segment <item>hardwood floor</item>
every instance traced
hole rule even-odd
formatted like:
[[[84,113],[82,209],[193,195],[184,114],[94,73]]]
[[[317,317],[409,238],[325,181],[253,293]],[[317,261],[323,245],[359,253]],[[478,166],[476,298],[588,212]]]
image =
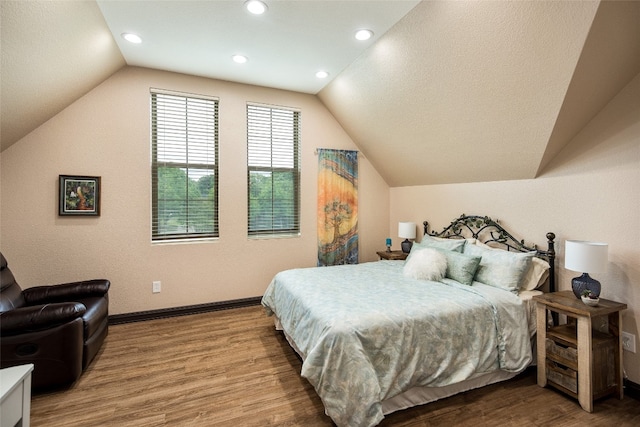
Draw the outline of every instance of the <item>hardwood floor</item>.
[[[118,426],[298,426],[313,427],[334,425],[324,412],[321,401],[309,383],[299,375],[301,363],[282,335],[274,330],[272,319],[266,316],[261,307],[257,306],[187,316],[110,326],[109,336],[102,350],[80,380],[66,390],[33,396],[31,418],[33,427]],[[582,411],[577,402],[552,390],[537,387],[534,370],[530,370],[510,381],[461,394],[444,400],[388,415],[379,426],[548,426],[640,426],[640,402],[628,396],[621,400],[610,398],[597,402],[593,414]]]

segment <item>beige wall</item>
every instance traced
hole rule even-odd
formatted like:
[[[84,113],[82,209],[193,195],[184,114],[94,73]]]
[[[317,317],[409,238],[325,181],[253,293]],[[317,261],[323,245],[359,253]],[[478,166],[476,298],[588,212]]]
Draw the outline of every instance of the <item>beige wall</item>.
[[[316,249],[315,218],[317,157],[314,152],[317,147],[358,149],[315,96],[136,68],[125,68],[0,155],[0,247],[23,287],[103,276],[112,280],[111,309],[112,314],[260,296],[273,275],[282,269],[314,265]],[[636,78],[580,132],[536,180],[389,188],[365,158],[360,156],[359,213],[361,261],[372,261],[388,235],[398,249],[397,221],[428,221],[439,230],[461,213],[489,215],[519,236],[544,246],[546,231],[557,233],[559,287],[567,290],[574,273],[563,269],[564,239],[604,240],[610,244],[609,272],[600,275],[604,297],[628,303],[629,309],[624,312],[623,329],[635,334],[640,351],[640,249],[640,76]],[[150,241],[150,188],[149,87],[218,96],[220,100],[220,240],[211,243],[152,245]],[[302,236],[294,239],[248,240],[246,234],[246,147],[245,105],[248,101],[296,107],[302,111]],[[102,216],[98,218],[62,218],[57,216],[57,180],[59,174],[102,175]],[[640,384],[640,354],[624,353],[625,369],[631,380]],[[162,280],[162,294],[151,294],[151,281]]]
[[[636,335],[637,354],[624,351],[624,364],[626,372],[632,381],[640,384],[640,75],[638,75],[578,134],[537,179],[511,181],[391,188],[390,230],[396,229],[399,219],[420,222],[428,219],[433,229],[440,231],[454,218],[463,213],[485,215],[501,220],[502,224],[521,238],[546,248],[545,232],[552,231],[557,235],[559,289],[570,289],[571,278],[579,274],[564,269],[564,241],[568,238],[609,242],[609,264],[607,273],[593,275],[602,282],[604,298],[625,302],[629,307],[623,314],[623,330]],[[499,168],[501,164],[487,164],[486,168]]]
[[[0,247],[22,287],[99,277],[111,279],[111,313],[115,314],[260,296],[275,273],[284,269],[316,265],[316,203],[317,147],[357,149],[353,142],[315,96],[144,69],[127,67],[117,73],[66,109],[1,154],[1,210]],[[149,87],[216,96],[220,98],[220,237],[217,241],[185,244],[150,244],[150,168]],[[246,230],[246,105],[247,101],[300,108],[302,116],[302,176],[301,237],[284,239],[248,240]],[[375,251],[383,247],[389,216],[389,189],[364,156],[359,157],[359,217],[361,261],[376,260]],[[57,189],[59,174],[98,175],[102,177],[102,215],[98,218],[58,217],[57,212]],[[152,295],[151,282],[162,280],[162,293]]]

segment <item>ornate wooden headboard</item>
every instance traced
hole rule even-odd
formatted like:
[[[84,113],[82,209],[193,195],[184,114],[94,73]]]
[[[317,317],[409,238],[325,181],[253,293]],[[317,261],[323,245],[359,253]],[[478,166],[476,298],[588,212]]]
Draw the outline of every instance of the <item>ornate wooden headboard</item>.
[[[538,249],[536,245],[527,246],[524,240],[517,240],[497,222],[486,216],[478,216],[474,215],[470,216],[463,214],[461,216],[453,220],[450,225],[446,227],[440,232],[430,232],[428,222],[424,220],[424,234],[435,237],[446,238],[474,238],[484,243],[503,248],[510,251],[529,252],[535,251],[536,256],[546,260],[550,264],[549,285],[549,291],[554,293],[556,288],[555,265],[555,235],[552,231],[546,234],[548,245],[547,250]]]

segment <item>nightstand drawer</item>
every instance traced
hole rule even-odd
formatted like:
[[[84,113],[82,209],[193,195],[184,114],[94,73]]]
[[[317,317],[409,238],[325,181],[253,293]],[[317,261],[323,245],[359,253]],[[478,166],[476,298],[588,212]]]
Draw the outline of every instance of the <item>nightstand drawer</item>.
[[[552,361],[546,361],[547,376],[547,380],[562,387],[571,392],[577,394],[578,390],[577,371],[564,367]]]
[[[578,356],[577,349],[572,347],[561,345],[563,344],[558,343],[552,339],[548,338],[546,340],[546,347],[547,357],[551,359],[575,370],[579,369],[578,368]]]

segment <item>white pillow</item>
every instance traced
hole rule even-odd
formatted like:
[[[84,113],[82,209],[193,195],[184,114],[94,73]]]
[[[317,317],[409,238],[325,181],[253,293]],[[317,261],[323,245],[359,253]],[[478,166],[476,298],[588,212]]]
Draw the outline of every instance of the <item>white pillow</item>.
[[[413,251],[407,259],[403,268],[403,275],[409,278],[422,280],[441,281],[445,275],[447,267],[447,259],[445,255],[434,249],[428,248],[424,248],[419,250]]]
[[[476,244],[477,240],[478,239],[472,238],[466,238],[462,239],[450,237],[451,238],[446,238],[431,236],[427,234],[426,234],[422,237],[426,236],[429,238],[439,241],[455,241],[464,240],[467,242],[464,244]]]
[[[438,238],[430,236],[425,234],[420,242],[415,242],[412,248],[420,249],[425,248],[438,248],[448,250],[456,251],[462,253],[466,240],[462,239],[452,239]]]
[[[546,261],[537,257],[533,257],[531,265],[521,281],[520,288],[521,291],[530,291],[538,288],[545,283],[549,276],[550,264]]]

